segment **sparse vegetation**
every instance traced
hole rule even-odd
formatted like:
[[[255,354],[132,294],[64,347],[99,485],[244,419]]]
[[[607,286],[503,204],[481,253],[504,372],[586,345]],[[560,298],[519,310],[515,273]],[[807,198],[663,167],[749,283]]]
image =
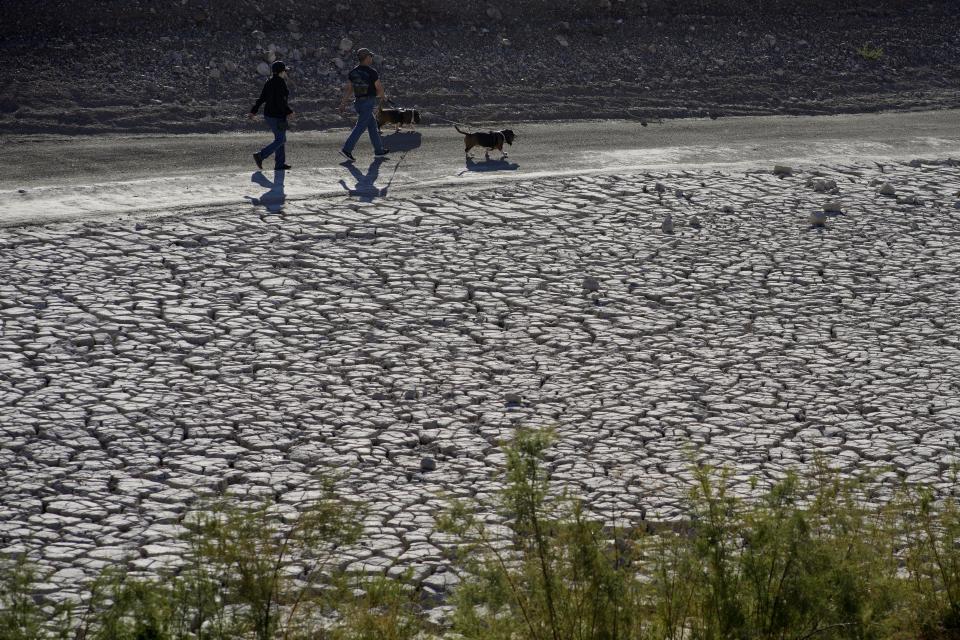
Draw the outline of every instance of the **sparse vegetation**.
[[[867,61],[874,62],[880,60],[884,54],[883,48],[869,44],[865,44],[856,50],[861,58]]]
[[[960,509],[952,496],[938,502],[928,489],[904,490],[893,500],[877,501],[871,480],[847,480],[822,465],[807,476],[788,475],[750,502],[732,496],[727,472],[702,466],[694,468],[695,483],[689,495],[689,522],[672,530],[653,532],[631,526],[605,526],[591,518],[584,503],[552,490],[544,461],[551,433],[521,430],[507,446],[505,486],[494,514],[486,516],[473,505],[455,501],[440,520],[440,528],[459,541],[453,568],[465,578],[450,600],[455,606],[452,632],[457,638],[495,640],[822,640],[960,639]],[[330,486],[318,502],[300,514],[267,502],[251,509],[228,503],[215,503],[185,519],[188,564],[170,579],[145,581],[120,571],[106,571],[94,585],[86,609],[71,623],[69,607],[56,609],[57,621],[30,594],[36,577],[23,561],[5,566],[0,591],[0,640],[68,637],[97,640],[219,640],[228,638],[350,640],[411,640],[428,637],[418,594],[407,577],[351,580],[331,564],[339,545],[354,543],[359,535],[357,507],[338,501]]]

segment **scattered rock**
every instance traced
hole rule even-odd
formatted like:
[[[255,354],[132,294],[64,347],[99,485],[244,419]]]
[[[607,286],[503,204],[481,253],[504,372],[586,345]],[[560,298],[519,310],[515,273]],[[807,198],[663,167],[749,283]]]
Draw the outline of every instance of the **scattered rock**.
[[[555,39],[560,46],[565,47],[569,47],[569,41],[562,35],[558,34],[555,35]]]
[[[735,208],[731,205],[723,205],[720,210],[723,213],[731,214],[735,212]]]
[[[821,177],[815,177],[807,180],[805,184],[809,188],[813,188],[814,191],[820,193],[832,193],[838,191],[838,187],[836,181],[834,180]]]
[[[260,62],[257,66],[257,73],[262,76],[267,77],[271,75],[271,67],[265,62]]]
[[[877,193],[881,195],[888,196],[896,196],[896,191],[892,184],[888,182],[883,182],[883,184],[878,188]]]
[[[923,202],[918,196],[912,194],[908,195],[897,197],[897,203],[915,206],[922,206]]]
[[[775,165],[773,170],[773,174],[782,177],[793,176],[793,168],[789,166],[785,165]]]
[[[435,459],[431,457],[423,457],[420,462],[420,468],[422,472],[430,472],[435,470],[437,466],[437,463]]]
[[[596,277],[590,276],[586,276],[583,281],[582,286],[583,289],[588,292],[596,292],[600,290],[600,281]]]
[[[810,216],[810,224],[815,227],[824,227],[827,220],[827,215],[825,211],[813,211]]]
[[[350,52],[353,48],[354,42],[348,37],[343,37],[340,41],[338,46],[338,50],[343,54]]]
[[[663,233],[670,234],[674,233],[674,223],[672,218],[672,214],[668,213],[667,214],[662,223],[661,228]]]
[[[504,400],[506,404],[511,405],[518,405],[522,403],[523,399],[522,394],[515,392],[507,392],[504,396]]]
[[[689,222],[689,226],[695,229],[701,229],[701,222],[699,218],[695,215],[690,218]]]
[[[822,210],[826,213],[843,213],[841,201],[837,200],[828,200],[824,205]]]

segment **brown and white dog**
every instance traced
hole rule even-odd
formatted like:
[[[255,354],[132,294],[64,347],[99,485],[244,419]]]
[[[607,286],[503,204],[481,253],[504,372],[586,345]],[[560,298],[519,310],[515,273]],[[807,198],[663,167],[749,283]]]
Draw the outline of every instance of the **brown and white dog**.
[[[465,151],[465,155],[470,158],[470,150],[476,146],[482,147],[488,150],[485,154],[486,159],[489,160],[489,151],[496,149],[502,154],[501,159],[508,157],[503,148],[504,143],[511,145],[515,138],[514,132],[510,129],[506,129],[498,131],[478,132],[468,132],[461,130],[458,126],[454,125],[456,130],[460,133],[464,135]]]
[[[395,131],[399,132],[403,125],[409,125],[420,124],[421,120],[419,111],[415,109],[411,109],[389,108],[385,109],[380,105],[376,113],[376,118],[379,130],[386,124],[396,124]]]

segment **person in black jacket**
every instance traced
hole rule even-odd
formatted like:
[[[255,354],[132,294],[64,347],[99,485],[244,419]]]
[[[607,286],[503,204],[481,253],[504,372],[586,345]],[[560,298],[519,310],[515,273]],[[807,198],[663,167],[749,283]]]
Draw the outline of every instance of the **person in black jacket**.
[[[264,105],[264,118],[274,135],[274,141],[253,155],[256,164],[261,170],[263,160],[275,153],[275,171],[281,171],[291,169],[290,165],[285,164],[285,151],[286,131],[288,127],[288,119],[294,118],[295,114],[288,104],[289,93],[285,80],[287,73],[287,67],[283,61],[275,61],[272,66],[273,75],[265,84],[258,99],[251,109],[248,117],[251,119],[255,117],[261,105]]]

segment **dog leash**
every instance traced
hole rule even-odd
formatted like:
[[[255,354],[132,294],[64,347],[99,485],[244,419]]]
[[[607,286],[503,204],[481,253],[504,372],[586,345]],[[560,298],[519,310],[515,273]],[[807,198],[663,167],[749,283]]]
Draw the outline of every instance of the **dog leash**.
[[[432,111],[419,109],[418,111],[422,114],[428,114],[435,119],[444,122],[455,125],[463,125],[467,127],[478,128],[480,126],[474,123],[460,121],[456,121],[445,118]],[[396,105],[391,99],[387,99],[385,102],[395,108],[403,110],[403,108]]]

